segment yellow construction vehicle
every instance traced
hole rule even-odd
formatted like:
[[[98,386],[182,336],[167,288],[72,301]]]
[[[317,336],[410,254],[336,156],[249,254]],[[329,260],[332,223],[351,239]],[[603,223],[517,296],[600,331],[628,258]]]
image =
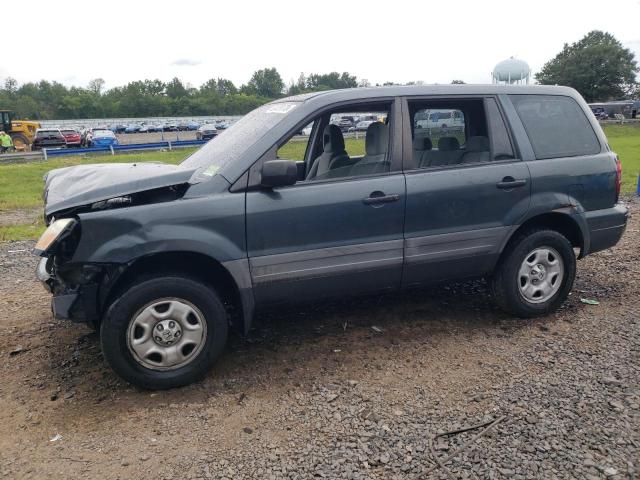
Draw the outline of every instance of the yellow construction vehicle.
[[[6,110],[0,110],[0,129],[11,136],[15,150],[20,151],[24,151],[29,150],[34,138],[36,130],[41,127],[39,122],[18,120],[13,119],[13,112]]]

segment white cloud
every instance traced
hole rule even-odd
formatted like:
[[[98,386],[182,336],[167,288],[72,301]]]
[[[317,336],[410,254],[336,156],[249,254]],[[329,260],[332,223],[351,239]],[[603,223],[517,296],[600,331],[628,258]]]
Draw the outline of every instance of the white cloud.
[[[202,63],[201,61],[187,58],[181,58],[172,62],[171,65],[176,66],[197,66],[201,64]]]

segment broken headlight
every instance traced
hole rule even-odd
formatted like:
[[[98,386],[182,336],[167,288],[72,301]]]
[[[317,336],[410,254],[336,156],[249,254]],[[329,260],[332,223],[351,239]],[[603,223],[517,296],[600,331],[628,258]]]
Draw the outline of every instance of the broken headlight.
[[[34,248],[34,254],[41,256],[45,256],[58,242],[69,234],[77,223],[76,219],[70,218],[63,218],[52,222],[41,236]]]

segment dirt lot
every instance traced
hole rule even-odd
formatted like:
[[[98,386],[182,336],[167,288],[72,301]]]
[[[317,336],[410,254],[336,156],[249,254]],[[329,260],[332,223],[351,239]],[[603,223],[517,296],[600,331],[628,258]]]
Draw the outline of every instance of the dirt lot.
[[[577,282],[568,303],[555,315],[531,321],[515,319],[494,308],[481,281],[318,307],[263,314],[248,339],[233,338],[223,358],[202,383],[178,390],[155,393],[138,390],[118,379],[103,362],[97,336],[84,327],[51,320],[48,296],[33,278],[35,260],[29,253],[31,241],[0,244],[0,404],[0,478],[94,479],[281,478],[411,479],[416,478],[588,478],[636,479],[640,476],[640,323],[638,317],[640,269],[640,203],[632,199],[633,218],[621,245],[579,261]],[[437,433],[498,419],[489,431],[479,429],[430,441]],[[599,299],[600,305],[582,304],[580,298]]]

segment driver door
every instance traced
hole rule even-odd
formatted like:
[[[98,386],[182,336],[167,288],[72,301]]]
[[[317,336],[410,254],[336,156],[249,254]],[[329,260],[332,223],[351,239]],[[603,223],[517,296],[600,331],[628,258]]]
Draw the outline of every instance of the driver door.
[[[389,125],[388,171],[358,176],[352,175],[316,181],[302,180],[291,186],[250,191],[246,193],[247,245],[256,304],[263,304],[298,301],[391,289],[400,287],[403,258],[403,228],[405,197],[405,180],[401,170],[400,135],[394,135],[399,126],[393,119],[401,117],[392,113]],[[394,112],[397,104],[391,103],[388,108]]]

